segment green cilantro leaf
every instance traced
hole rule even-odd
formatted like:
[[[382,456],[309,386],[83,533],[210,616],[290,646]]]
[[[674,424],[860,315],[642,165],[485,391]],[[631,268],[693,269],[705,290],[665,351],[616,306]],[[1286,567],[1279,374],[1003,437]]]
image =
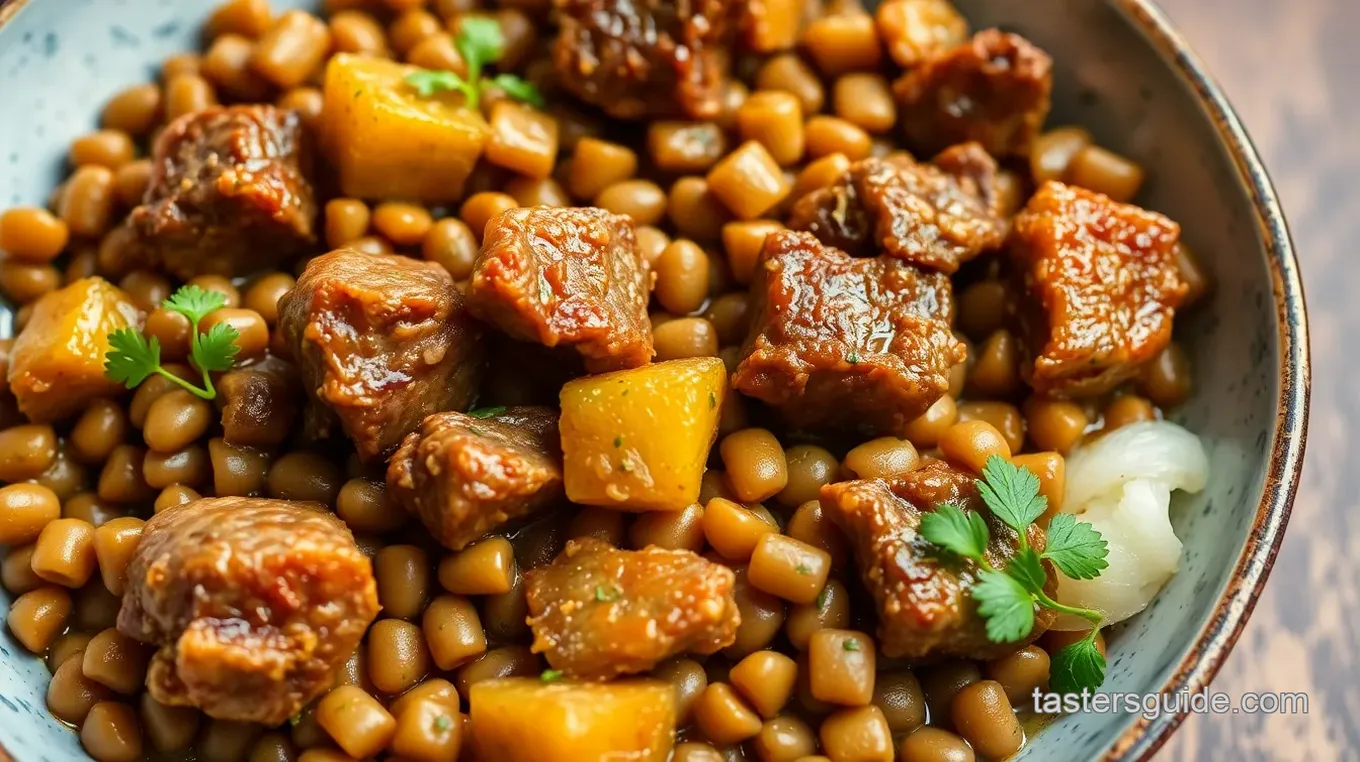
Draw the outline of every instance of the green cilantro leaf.
[[[1017,580],[1005,573],[991,569],[984,569],[979,574],[979,580],[972,590],[972,596],[978,603],[978,613],[986,619],[986,630],[989,640],[999,643],[1020,641],[1031,633],[1034,623],[1034,596]]]
[[[1094,689],[1103,683],[1106,667],[1106,660],[1097,647],[1094,641],[1095,630],[1091,635],[1058,651],[1052,658],[1050,674],[1051,689],[1057,693],[1078,693],[1084,689]]]
[[[466,414],[470,417],[478,419],[489,419],[503,414],[508,409],[504,406],[492,406],[471,410]]]
[[[419,70],[410,73],[404,78],[405,82],[414,88],[419,96],[423,98],[428,98],[440,92],[451,91],[460,91],[466,93],[469,84],[455,72],[444,70]]]
[[[1004,523],[1021,534],[1022,542],[1026,529],[1043,514],[1047,506],[1047,499],[1039,494],[1039,479],[1031,470],[1013,464],[999,455],[994,454],[988,458],[983,470],[983,479],[976,482],[981,496],[990,510]]]
[[[291,727],[297,727],[301,723],[302,719],[302,713],[301,711],[291,716],[288,721]]]
[[[542,672],[540,676],[540,680],[545,683],[549,683],[557,681],[563,678],[564,674],[563,671],[554,669],[547,669]]]
[[[1101,612],[1061,603],[1044,592],[1049,576],[1043,562],[1046,558],[1071,578],[1094,579],[1107,567],[1108,544],[1091,525],[1079,523],[1071,514],[1057,514],[1049,524],[1045,551],[1041,554],[1028,544],[1027,534],[1032,524],[1046,512],[1047,500],[1039,494],[1039,478],[1031,471],[995,455],[989,458],[977,483],[980,496],[995,516],[1018,533],[1014,554],[1001,569],[995,568],[985,555],[990,539],[987,524],[976,511],[967,513],[957,506],[945,504],[922,516],[918,529],[920,537],[977,564],[977,580],[970,590],[991,641],[999,643],[1018,642],[1033,632],[1036,606],[1082,617],[1098,625],[1103,621]],[[1095,688],[1103,682],[1106,662],[1094,646],[1095,630],[1085,639],[1053,655],[1051,674],[1052,688],[1060,693]]]
[[[502,73],[497,75],[491,80],[493,84],[501,89],[509,96],[538,108],[543,108],[546,104],[544,97],[534,84],[516,75],[507,73]]]
[[[717,401],[715,393],[710,391],[708,394],[708,403],[710,409],[715,409],[717,406]]]
[[[1064,513],[1053,516],[1047,531],[1047,542],[1043,557],[1053,562],[1063,574],[1072,579],[1094,579],[1108,567],[1108,544],[1089,523],[1078,522],[1074,515]]]
[[[109,348],[105,356],[105,376],[129,389],[135,388],[153,373],[160,375],[204,400],[212,400],[217,395],[209,373],[231,369],[239,350],[237,329],[226,323],[218,323],[200,335],[199,323],[209,314],[225,305],[226,299],[222,293],[187,284],[163,301],[163,308],[183,315],[189,320],[191,329],[191,359],[203,376],[203,387],[197,386],[166,370],[160,364],[160,344],[154,336],[149,339],[134,328],[120,328],[108,335]]]
[[[824,587],[819,593],[816,600],[816,605],[817,611],[821,611],[825,610],[829,597],[829,585]]]
[[[505,39],[499,22],[491,18],[472,16],[468,16],[461,19],[454,43],[468,65],[469,79],[475,82],[479,79],[483,67],[500,59],[504,51]]]
[[[230,369],[240,348],[236,342],[239,337],[237,329],[226,323],[216,323],[206,333],[196,334],[191,346],[191,358],[195,366],[205,373]]]
[[[226,296],[220,292],[213,290],[207,290],[195,285],[187,285],[180,288],[164,301],[162,305],[165,309],[184,315],[193,323],[199,322],[210,313],[226,305]]]
[[[935,510],[922,516],[918,530],[919,534],[929,542],[947,549],[962,557],[977,560],[984,556],[988,542],[988,529],[982,516],[976,512],[966,512],[954,504],[938,504]]]
[[[595,600],[599,602],[612,602],[619,599],[621,593],[616,589],[607,587],[603,585],[599,585],[595,587],[594,596]]]
[[[440,715],[433,720],[433,727],[437,733],[446,733],[453,727],[453,721],[448,715]]]
[[[623,444],[624,440],[621,435],[615,437],[613,441],[613,446],[616,448],[621,448]]]
[[[847,639],[842,642],[842,649],[847,652],[857,652],[861,650],[859,642],[853,639]]]
[[[108,335],[109,349],[105,356],[105,375],[112,381],[124,384],[127,389],[133,389],[139,385],[160,366],[160,348],[158,340],[153,336],[149,341],[139,332],[131,328],[121,328]]]
[[[795,569],[796,573],[800,575],[808,575],[812,573],[812,569],[805,564],[798,564]]]
[[[1043,566],[1039,555],[1032,548],[1026,547],[1019,550],[1005,568],[1005,573],[1020,583],[1025,590],[1033,594],[1042,592],[1047,581],[1047,574]]]

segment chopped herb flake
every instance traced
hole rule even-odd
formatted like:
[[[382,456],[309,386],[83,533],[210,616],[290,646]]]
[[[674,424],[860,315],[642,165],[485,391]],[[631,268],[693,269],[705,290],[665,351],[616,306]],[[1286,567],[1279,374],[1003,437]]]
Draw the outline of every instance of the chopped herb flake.
[[[857,652],[861,650],[861,646],[857,640],[849,639],[843,641],[842,646],[843,650],[849,652]]]
[[[614,439],[613,444],[615,448],[621,448],[623,444],[623,436],[616,436]]]
[[[488,419],[498,416],[506,411],[506,406],[495,406],[475,409],[468,412],[467,415],[473,418],[482,419]]]
[[[855,352],[851,352],[847,354],[846,359],[847,363],[852,364],[857,364],[859,361],[859,356]]]
[[[825,586],[820,592],[817,597],[816,602],[817,610],[821,611],[825,609],[829,598],[829,586]]]
[[[716,408],[717,404],[716,396],[711,390],[708,394],[709,409],[713,409]]]
[[[550,683],[560,680],[565,675],[561,670],[551,669],[547,669],[542,672],[540,676],[541,681],[545,683]]]
[[[618,600],[619,596],[619,590],[600,585],[595,588],[595,600],[601,602],[610,602]]]
[[[453,723],[451,718],[446,715],[440,715],[433,720],[434,729],[439,733],[444,733],[449,731],[452,727]]]
[[[796,572],[801,575],[808,575],[812,573],[812,569],[804,564],[800,564],[796,566]]]
[[[509,96],[540,108],[544,105],[543,96],[534,84],[513,74],[501,73],[491,77],[483,77],[483,67],[499,60],[505,52],[505,38],[499,22],[489,18],[468,17],[461,20],[454,44],[467,66],[466,77],[448,70],[419,70],[407,75],[404,80],[424,99],[445,91],[456,91],[463,95],[465,108],[476,110],[486,89],[493,86],[498,87]]]

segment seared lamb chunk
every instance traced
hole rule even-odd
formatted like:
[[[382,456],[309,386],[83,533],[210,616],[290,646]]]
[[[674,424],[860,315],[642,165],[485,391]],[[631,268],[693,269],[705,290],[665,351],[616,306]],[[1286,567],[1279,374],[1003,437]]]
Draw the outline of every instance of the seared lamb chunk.
[[[296,400],[302,387],[297,369],[291,363],[271,356],[257,363],[225,373],[217,383],[224,439],[227,443],[240,446],[269,447],[280,445],[292,434],[299,410]]]
[[[540,343],[550,348],[562,344],[574,345],[584,358],[588,371],[597,372],[635,367],[648,363],[654,352],[647,307],[653,276],[638,246],[631,219],[596,208],[531,207],[508,210],[493,219],[487,226],[484,244],[477,258],[468,291],[469,308],[475,316],[494,324],[515,339]]]
[[[554,0],[561,30],[552,52],[559,80],[574,94],[619,119],[633,119],[649,116],[682,116],[699,119],[712,118],[719,113],[722,88],[729,72],[729,46],[739,29],[745,4],[736,0]]]
[[[935,152],[957,143],[978,141],[992,156],[1027,155],[1050,109],[1052,82],[1050,57],[1023,37],[993,29],[977,33],[970,41],[931,58],[899,79],[893,86],[900,105],[899,119],[911,148],[926,152]]]
[[[386,475],[389,493],[422,521],[440,543],[457,551],[493,530],[557,504],[563,496],[562,467],[557,411],[546,407],[512,407],[483,419],[456,412],[439,413],[426,418],[416,432],[410,433],[392,458]]]
[[[619,550],[599,539],[570,540],[562,554],[549,566],[527,572],[526,584],[535,652],[544,653],[550,665],[572,677],[605,680],[624,674],[645,672],[671,656],[688,652],[709,655],[733,643],[741,619],[734,596],[735,576],[731,570],[688,551],[662,549],[652,546],[636,551]]]
[[[821,489],[820,501],[825,514],[844,531],[853,549],[863,582],[875,600],[879,617],[879,646],[884,656],[915,658],[949,656],[988,659],[1013,651],[1025,643],[991,643],[970,593],[979,571],[975,561],[948,557],[916,534],[922,515],[943,503],[952,503],[967,511],[982,511],[991,533],[986,558],[994,567],[1003,567],[1016,550],[1018,534],[993,516],[978,496],[974,476],[933,460],[921,468],[887,481],[878,479],[849,481],[827,485]],[[1052,622],[1054,613],[1037,607],[1035,628],[1027,642],[1038,638]],[[1026,536],[1031,546],[1042,552],[1046,540],[1042,529],[1031,525]],[[1046,590],[1051,596],[1056,590],[1055,572],[1044,562],[1048,580]]]
[[[167,126],[154,145],[151,179],[142,205],[133,210],[128,220],[138,239],[133,249],[150,265],[160,267],[183,280],[202,274],[243,275],[262,269],[283,267],[315,242],[314,223],[317,208],[311,183],[311,147],[300,115],[264,104],[212,108],[180,117]]]
[[[319,504],[231,497],[199,500],[170,508],[149,519],[127,569],[127,585],[116,625],[123,634],[160,647],[149,668],[146,684],[153,698],[164,704],[196,706],[213,718],[278,725],[332,686],[336,670],[351,654],[380,610],[371,565],[343,523]]]
[[[953,274],[962,263],[987,250],[999,247],[1005,239],[1004,223],[989,206],[997,165],[975,142],[952,148],[944,155],[957,174],[929,164],[920,164],[907,157],[869,158],[853,164],[836,183],[808,194],[795,204],[789,223],[791,228],[810,231],[824,243],[858,256],[872,256],[881,252],[926,268]]]
[[[365,462],[384,458],[431,413],[467,409],[475,395],[483,364],[481,329],[465,310],[463,298],[447,271],[438,264],[399,256],[367,254],[351,250],[338,250],[311,260],[295,285],[280,301],[280,326],[299,366],[307,392],[331,410]]]
[[[966,348],[950,331],[953,300],[948,275],[923,272],[900,260],[886,257],[856,258],[822,244],[808,232],[781,231],[768,236],[751,285],[752,329],[732,381],[736,389],[779,409],[789,424],[806,427],[854,429],[867,434],[899,434],[948,390],[950,368],[966,358]]]
[[[1104,394],[1136,374],[1141,365],[1157,356],[1169,344],[1175,310],[1189,291],[1177,265],[1178,224],[1159,214],[1116,202],[1098,193],[1050,181],[1041,187],[1015,221],[1009,250],[1028,300],[1022,311],[1022,336],[1032,360],[1021,367],[1026,379],[1036,391],[1058,395],[1084,397]]]

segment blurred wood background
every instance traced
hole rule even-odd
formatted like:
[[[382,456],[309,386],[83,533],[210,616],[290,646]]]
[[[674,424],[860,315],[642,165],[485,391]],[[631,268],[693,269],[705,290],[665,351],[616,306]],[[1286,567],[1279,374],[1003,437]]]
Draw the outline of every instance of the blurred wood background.
[[[1255,141],[1282,197],[1302,265],[1311,324],[1313,378],[1311,427],[1303,482],[1281,552],[1264,594],[1240,640],[1211,688],[1238,696],[1245,692],[1307,691],[1311,696],[1307,716],[1189,716],[1158,757],[1179,762],[1273,760],[1360,760],[1360,506],[1360,464],[1350,439],[1360,428],[1360,395],[1343,379],[1360,367],[1360,342],[1353,332],[1360,322],[1360,143],[1354,139],[1360,118],[1360,1],[1346,0],[1158,0],[1223,86]]]

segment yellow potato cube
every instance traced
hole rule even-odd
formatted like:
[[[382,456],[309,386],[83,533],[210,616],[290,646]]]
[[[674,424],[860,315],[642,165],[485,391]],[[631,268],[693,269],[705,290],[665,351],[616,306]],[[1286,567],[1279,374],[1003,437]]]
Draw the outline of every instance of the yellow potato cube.
[[[422,98],[404,78],[418,68],[379,58],[342,54],[333,56],[326,69],[322,122],[325,126],[324,145],[331,161],[337,168],[342,192],[347,196],[369,199],[388,198],[432,202],[453,202],[462,198],[465,183],[481,155],[489,135],[489,127],[478,111],[462,107],[462,95],[446,91]]]
[[[587,683],[570,681],[546,682],[538,678],[487,679],[472,686],[470,693],[471,738],[478,758],[500,762],[605,762],[612,759],[633,762],[666,762],[674,745],[675,707],[674,690],[666,683],[650,680],[634,680],[605,683]]]
[[[35,305],[33,314],[13,344],[8,380],[21,411],[35,422],[53,421],[82,410],[91,399],[118,395],[124,387],[104,376],[104,358],[109,348],[108,333],[130,326],[140,329],[144,316],[126,293],[99,277],[89,277],[43,296]]]
[[[681,510],[697,501],[708,454],[717,433],[720,411],[728,384],[724,363],[716,358],[687,358],[577,379],[564,386],[560,395],[565,484],[568,498],[576,503],[628,510]]]

